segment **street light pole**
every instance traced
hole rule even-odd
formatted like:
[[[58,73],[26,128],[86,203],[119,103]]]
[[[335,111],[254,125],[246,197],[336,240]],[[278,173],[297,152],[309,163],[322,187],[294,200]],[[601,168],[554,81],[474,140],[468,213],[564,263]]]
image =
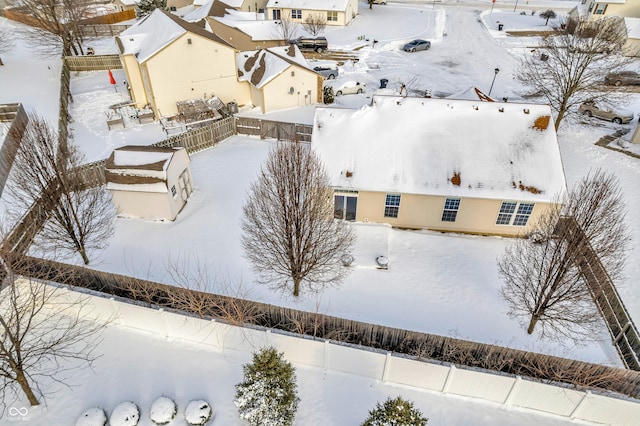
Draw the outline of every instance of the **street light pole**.
[[[518,0],[516,0],[513,12],[514,12],[515,14],[516,10],[518,4]]]
[[[493,86],[495,82],[496,77],[500,71],[499,68],[495,68],[494,71],[494,75],[489,91],[487,96],[490,96]]]

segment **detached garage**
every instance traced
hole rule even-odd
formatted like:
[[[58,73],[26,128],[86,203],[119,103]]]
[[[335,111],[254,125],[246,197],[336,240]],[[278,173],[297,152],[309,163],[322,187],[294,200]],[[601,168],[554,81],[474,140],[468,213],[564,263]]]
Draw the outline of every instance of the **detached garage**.
[[[149,146],[124,146],[113,151],[106,164],[105,171],[107,187],[118,210],[119,216],[124,216],[158,220],[174,220],[186,203],[188,198],[193,191],[192,178],[189,166],[190,158],[185,148],[169,148]]]

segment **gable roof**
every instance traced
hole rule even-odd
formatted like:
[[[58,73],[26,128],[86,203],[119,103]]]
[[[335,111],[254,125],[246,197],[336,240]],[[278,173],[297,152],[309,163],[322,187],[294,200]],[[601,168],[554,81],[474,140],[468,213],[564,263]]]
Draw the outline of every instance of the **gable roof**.
[[[194,23],[188,22],[169,12],[159,9],[155,9],[154,11],[120,34],[117,38],[119,42],[122,54],[131,54],[135,55],[140,63],[144,62],[153,56],[163,48],[187,32],[199,35],[228,47],[231,47],[228,43],[211,32],[207,31]]]
[[[350,0],[269,0],[266,7],[268,8],[291,9],[315,10],[328,11],[346,11],[349,1]]]
[[[190,12],[183,17],[184,20],[191,22],[195,22],[211,16],[216,16],[220,17],[226,15],[226,10],[234,7],[227,3],[217,0],[209,0],[200,7]],[[254,20],[255,18],[255,12],[254,15]]]
[[[282,40],[281,30],[278,26],[279,21],[271,20],[247,20],[235,13],[229,13],[222,17],[211,17],[217,22],[228,27],[234,28],[250,36],[252,41],[261,41]]]
[[[290,45],[257,50],[240,52],[236,56],[236,62],[238,69],[238,79],[241,81],[246,81],[258,88],[262,87],[293,65],[311,71],[310,66],[296,45]],[[288,54],[293,52],[293,57]]]
[[[452,95],[447,97],[449,99],[472,100],[476,100],[490,102],[494,102],[495,100],[487,95],[476,87],[472,86],[467,89],[461,92]]]
[[[172,148],[168,147],[142,146],[127,145],[114,150],[105,163],[105,176],[107,183],[107,189],[114,190],[142,191],[147,192],[167,192],[167,171],[171,162],[178,151],[186,149],[181,147]]]
[[[311,145],[326,166],[332,186],[345,189],[502,199],[549,201],[566,187],[564,174],[550,107],[543,105],[440,99],[411,98],[375,95],[372,104],[357,110],[330,108],[316,108]],[[456,173],[460,179],[458,186],[451,181]]]

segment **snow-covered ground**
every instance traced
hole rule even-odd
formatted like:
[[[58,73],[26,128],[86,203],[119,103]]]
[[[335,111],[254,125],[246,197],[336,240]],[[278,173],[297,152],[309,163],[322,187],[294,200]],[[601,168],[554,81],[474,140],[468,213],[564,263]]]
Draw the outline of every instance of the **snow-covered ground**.
[[[119,219],[115,235],[106,251],[94,254],[96,269],[137,275],[166,282],[166,263],[194,255],[210,264],[212,275],[242,287],[256,300],[365,321],[615,365],[619,364],[603,325],[602,333],[582,348],[565,347],[530,336],[505,315],[506,308],[497,294],[500,283],[495,261],[510,241],[506,239],[395,230],[383,225],[359,224],[354,270],[341,288],[331,289],[318,296],[306,295],[295,301],[253,284],[253,273],[241,253],[238,220],[246,192],[273,142],[236,136],[207,151],[192,155],[192,170],[196,191],[174,223]],[[475,86],[487,93],[495,75],[492,96],[521,101],[522,87],[513,77],[520,55],[528,54],[536,39],[528,37],[510,37],[495,28],[496,20],[511,28],[536,29],[545,22],[541,17],[514,14],[511,7],[491,13],[489,1],[471,7],[459,4],[391,4],[370,9],[361,2],[359,17],[347,28],[328,28],[326,34],[332,49],[356,48],[360,34],[379,43],[362,45],[359,62],[342,64],[340,78],[366,82],[369,94],[339,97],[335,106],[357,108],[369,102],[371,93],[393,93],[403,81],[411,88],[433,91],[434,96],[447,96]],[[147,407],[161,394],[173,394],[181,408],[193,398],[206,397],[217,412],[215,424],[239,424],[235,412],[226,417],[220,410],[234,411],[229,397],[240,375],[240,365],[232,373],[227,353],[219,360],[201,348],[179,346],[110,327],[95,375],[82,375],[82,386],[73,392],[66,391],[53,398],[50,408],[69,424],[86,409],[96,404],[110,410],[119,402],[130,400]],[[111,86],[106,72],[80,73],[71,77],[74,102],[71,107],[74,140],[86,154],[88,162],[107,157],[115,147],[127,144],[147,144],[165,138],[159,124],[138,124],[127,120],[127,129],[107,131],[104,113],[108,106],[126,99],[123,71],[115,70],[116,90]],[[383,395],[394,395],[396,389],[380,388],[380,383],[301,369],[300,383],[316,384],[303,390],[301,412],[296,424],[356,424]],[[619,176],[630,213],[640,209],[637,187],[640,176],[640,160],[593,145],[595,141],[618,128],[606,122],[583,123],[573,117],[564,121],[558,136],[568,183],[575,182],[599,166]],[[57,58],[32,58],[26,41],[16,40],[17,48],[9,54],[1,53],[6,66],[0,67],[0,102],[19,102],[56,122],[60,65]],[[457,399],[402,389],[403,396],[419,401],[416,405],[436,424],[555,424],[551,421],[464,400],[458,405]],[[629,212],[628,217],[634,243],[629,255],[626,280],[617,287],[633,316],[640,319],[640,293],[632,277],[640,276],[640,225]],[[425,38],[433,42],[430,51],[408,54],[397,49],[413,38]],[[283,111],[271,116],[307,122],[313,117],[311,109]],[[374,269],[374,258],[381,253],[390,258],[389,270]],[[94,42],[97,54],[116,52],[112,41]],[[304,398],[320,398],[321,407],[341,407],[336,411],[305,406]],[[640,96],[629,94],[627,107],[640,112]],[[390,79],[389,89],[377,89],[381,77]],[[538,1],[538,12],[558,4]],[[326,422],[314,417],[319,411],[328,416]],[[213,284],[211,291],[230,291]],[[0,18],[0,25],[16,25]],[[349,403],[357,393],[357,403]]]

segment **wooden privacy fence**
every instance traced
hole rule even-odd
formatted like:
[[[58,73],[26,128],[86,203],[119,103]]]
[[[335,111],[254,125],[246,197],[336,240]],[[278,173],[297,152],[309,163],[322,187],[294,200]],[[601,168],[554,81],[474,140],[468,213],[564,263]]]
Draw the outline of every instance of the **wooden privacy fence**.
[[[17,255],[7,258],[15,273],[37,279],[47,280],[117,296],[158,307],[173,309],[205,318],[214,318],[232,322],[240,318],[247,324],[301,334],[324,340],[330,340],[365,346],[422,358],[532,378],[540,381],[562,383],[581,388],[608,390],[636,398],[640,398],[640,372],[627,370],[458,339],[388,327],[281,307],[214,294],[199,292],[182,288],[45,260]]]
[[[297,141],[304,142],[310,142],[313,126],[304,124],[279,122],[245,117],[236,117],[236,130],[238,134],[251,135],[260,136],[261,139],[272,138],[279,140]]]
[[[640,372],[640,335],[615,287],[613,282],[592,247],[584,233],[574,218],[565,216],[560,218],[558,226],[567,229],[574,239],[574,243],[571,250],[575,258],[574,261],[579,268],[589,288],[594,301],[609,330],[613,343],[626,367]]]
[[[97,55],[75,56],[68,56],[64,58],[64,63],[67,67],[69,71],[101,71],[115,69],[122,69],[123,67],[118,54],[113,54],[111,55]]]
[[[82,32],[83,37],[87,38],[94,37],[113,37],[118,36],[124,31],[130,27],[127,25],[109,25],[99,24],[91,25],[84,24],[79,27]]]
[[[0,104],[0,122],[7,122],[11,123],[4,139],[0,141],[0,196],[2,193],[21,142],[22,136],[28,122],[28,117],[22,105],[17,102],[12,104]]]

